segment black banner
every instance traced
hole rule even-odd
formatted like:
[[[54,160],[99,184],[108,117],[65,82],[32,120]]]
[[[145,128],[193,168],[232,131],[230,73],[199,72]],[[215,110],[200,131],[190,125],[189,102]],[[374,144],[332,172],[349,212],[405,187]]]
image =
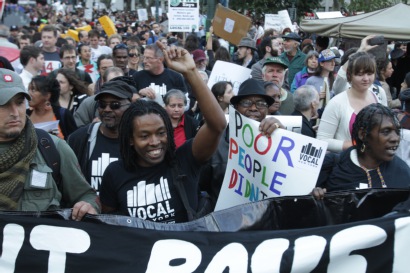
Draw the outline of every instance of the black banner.
[[[109,215],[89,216],[82,222],[68,221],[70,211],[39,213],[0,213],[0,240],[1,246],[0,273],[45,272],[61,273],[98,272],[147,272],[151,273],[174,272],[207,272],[212,273],[225,272],[244,273],[281,272],[407,272],[410,267],[408,252],[410,241],[410,215],[406,203],[397,211],[389,213],[398,203],[408,200],[409,190],[366,190],[333,194],[320,201],[315,200],[309,196],[270,199],[217,212],[190,223],[169,225],[143,221],[135,218]]]

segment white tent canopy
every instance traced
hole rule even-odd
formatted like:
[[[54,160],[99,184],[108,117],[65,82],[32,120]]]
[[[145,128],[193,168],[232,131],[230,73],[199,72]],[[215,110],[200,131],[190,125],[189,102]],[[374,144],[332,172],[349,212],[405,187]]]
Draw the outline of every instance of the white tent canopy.
[[[368,13],[348,17],[328,19],[306,20],[302,20],[300,27],[302,31],[310,33],[315,33],[322,36],[361,39],[369,35],[384,35],[385,38],[391,40],[410,40],[410,5],[398,4],[392,7]]]

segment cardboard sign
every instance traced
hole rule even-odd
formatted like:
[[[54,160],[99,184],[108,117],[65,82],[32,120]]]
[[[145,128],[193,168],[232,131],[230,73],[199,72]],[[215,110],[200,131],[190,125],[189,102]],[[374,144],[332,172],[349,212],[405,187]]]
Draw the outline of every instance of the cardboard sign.
[[[171,0],[168,5],[169,17],[169,21],[168,32],[190,32],[198,30],[199,14],[199,0]]]
[[[326,142],[281,129],[276,129],[270,138],[263,136],[259,130],[259,123],[242,115],[230,105],[229,143],[228,161],[224,179],[216,206],[215,211],[221,210],[241,204],[257,201],[272,197],[303,195],[309,194],[315,186],[327,148]]]
[[[220,81],[230,81],[233,85],[233,91],[235,95],[237,95],[239,87],[242,83],[244,81],[250,78],[251,70],[247,68],[233,63],[221,61],[217,61],[214,65],[210,76],[208,82],[208,86],[210,90],[214,84]]]
[[[251,26],[251,19],[237,12],[218,4],[215,13],[212,23],[214,34],[226,40],[235,45],[238,45],[241,39],[247,36],[247,33]]]

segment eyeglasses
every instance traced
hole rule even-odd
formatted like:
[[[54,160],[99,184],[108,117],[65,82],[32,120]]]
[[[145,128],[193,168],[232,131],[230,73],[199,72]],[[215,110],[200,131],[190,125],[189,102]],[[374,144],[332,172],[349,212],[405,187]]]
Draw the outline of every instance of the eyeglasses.
[[[128,56],[131,57],[138,57],[141,55],[134,53],[129,53]]]
[[[109,106],[111,110],[116,110],[122,107],[123,106],[130,105],[130,103],[121,104],[121,102],[117,101],[113,101],[108,103],[103,101],[98,101],[98,107],[103,110],[108,106]]]
[[[127,45],[123,44],[118,44],[114,46],[113,50],[122,49],[127,49],[128,51],[128,49]]]
[[[254,103],[256,107],[258,109],[263,109],[268,108],[268,104],[264,101],[254,101],[246,99],[242,100],[238,103],[243,107],[248,108],[250,108]]]

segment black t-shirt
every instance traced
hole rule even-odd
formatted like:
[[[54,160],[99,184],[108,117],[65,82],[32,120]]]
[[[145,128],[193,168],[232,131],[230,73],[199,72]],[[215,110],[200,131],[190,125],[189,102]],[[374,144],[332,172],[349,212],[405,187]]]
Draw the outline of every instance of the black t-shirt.
[[[88,165],[87,172],[85,175],[87,180],[95,190],[99,193],[102,177],[105,170],[111,162],[117,161],[120,157],[119,140],[106,137],[98,130],[95,146],[92,153],[90,158],[90,162]]]
[[[167,92],[171,89],[178,89],[186,93],[187,89],[185,82],[181,74],[169,69],[165,68],[163,73],[159,75],[154,75],[145,70],[139,71],[134,75],[134,80],[136,84],[137,91],[149,87],[153,83],[158,86],[165,84]]]
[[[132,172],[126,171],[122,160],[110,164],[104,174],[100,191],[100,199],[102,204],[115,209],[117,213],[152,221],[170,223],[178,223],[187,221],[187,214],[182,202],[179,194],[174,186],[172,172],[169,162],[164,161],[156,166],[150,167],[140,167]],[[183,174],[187,176],[184,185],[191,207],[196,211],[198,198],[198,178],[200,170],[200,166],[196,161],[192,153],[192,140],[187,140],[176,152],[176,156],[179,168],[179,174]]]

